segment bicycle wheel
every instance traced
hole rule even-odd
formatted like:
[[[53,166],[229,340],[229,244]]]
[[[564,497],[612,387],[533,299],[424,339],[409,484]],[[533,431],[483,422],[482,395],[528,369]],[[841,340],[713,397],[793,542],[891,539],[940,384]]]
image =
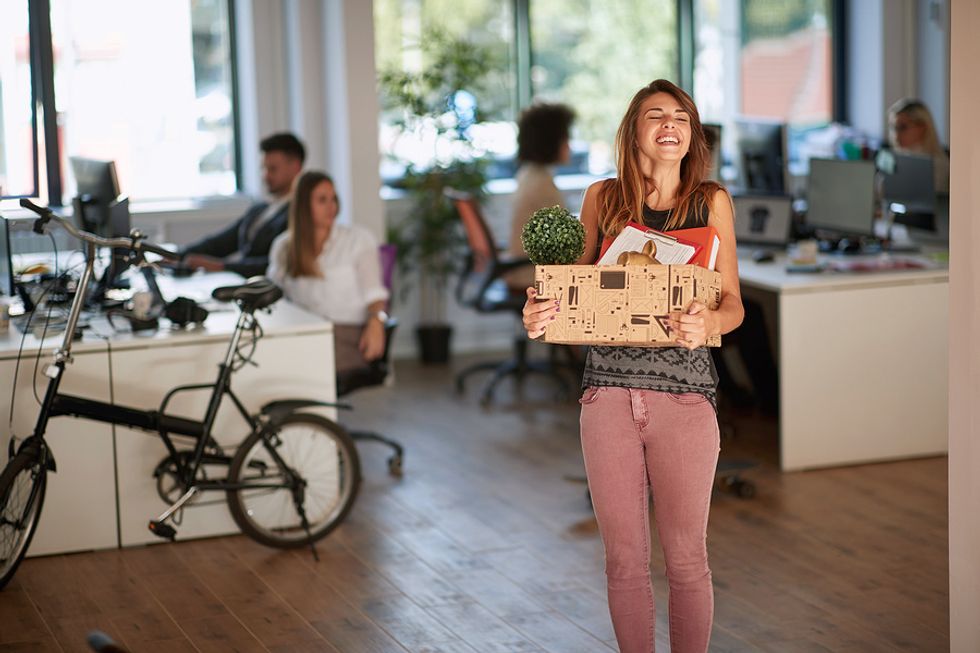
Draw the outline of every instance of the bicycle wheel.
[[[45,495],[47,469],[33,448],[26,448],[12,458],[0,475],[0,590],[11,580],[28,549],[39,519]]]
[[[353,505],[361,479],[359,458],[353,441],[343,428],[328,419],[312,414],[291,414],[282,420],[275,431],[253,432],[236,451],[229,468],[228,482],[254,485],[227,491],[230,512],[243,533],[262,544],[279,548],[299,547],[321,539],[343,521]],[[302,518],[304,513],[307,521],[305,529]]]

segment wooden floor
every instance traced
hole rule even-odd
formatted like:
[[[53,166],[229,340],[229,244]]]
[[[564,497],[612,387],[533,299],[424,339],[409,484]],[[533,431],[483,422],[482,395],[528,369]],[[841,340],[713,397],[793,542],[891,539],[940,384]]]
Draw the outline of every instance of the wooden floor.
[[[515,392],[504,386],[492,410],[477,407],[475,386],[463,401],[451,394],[448,369],[399,364],[396,388],[362,391],[350,421],[398,436],[407,445],[406,476],[400,481],[386,476],[384,453],[373,444],[361,447],[366,482],[350,519],[318,546],[322,561],[315,565],[308,551],[283,552],[267,549],[239,536],[27,560],[10,586],[0,594],[0,651],[77,651],[89,629],[101,628],[134,651],[289,651],[471,653],[521,652],[586,653],[617,650],[606,606],[601,545],[583,486],[573,479],[583,473],[577,437],[577,403],[557,403],[546,383]],[[758,485],[758,496],[749,502],[719,493],[712,506],[708,543],[717,599],[711,651],[948,651],[946,459],[941,458],[780,475],[774,421],[746,415],[734,420],[737,437],[723,443],[723,454],[756,457],[763,465],[749,474]],[[658,546],[653,561],[658,612],[657,651],[667,651],[666,592]]]

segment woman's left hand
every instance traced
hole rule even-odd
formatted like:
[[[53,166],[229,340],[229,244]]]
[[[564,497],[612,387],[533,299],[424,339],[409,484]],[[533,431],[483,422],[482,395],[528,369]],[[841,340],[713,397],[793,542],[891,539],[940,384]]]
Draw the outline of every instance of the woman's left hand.
[[[692,350],[705,345],[708,338],[711,334],[717,331],[717,327],[714,323],[716,315],[701,302],[693,301],[686,313],[674,312],[669,314],[668,326],[671,330],[674,342],[688,349]]]
[[[369,362],[383,357],[385,344],[385,331],[384,324],[378,319],[371,318],[365,326],[362,332],[359,344],[359,350],[364,358]]]

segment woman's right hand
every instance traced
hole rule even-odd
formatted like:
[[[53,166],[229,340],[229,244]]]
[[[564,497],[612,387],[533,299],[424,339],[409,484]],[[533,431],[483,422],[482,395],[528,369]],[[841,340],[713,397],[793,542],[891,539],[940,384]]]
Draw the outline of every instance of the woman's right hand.
[[[533,287],[526,288],[527,300],[523,308],[523,325],[527,332],[529,338],[535,339],[544,334],[547,324],[555,319],[555,314],[560,311],[560,300],[545,300],[537,299],[537,290]]]

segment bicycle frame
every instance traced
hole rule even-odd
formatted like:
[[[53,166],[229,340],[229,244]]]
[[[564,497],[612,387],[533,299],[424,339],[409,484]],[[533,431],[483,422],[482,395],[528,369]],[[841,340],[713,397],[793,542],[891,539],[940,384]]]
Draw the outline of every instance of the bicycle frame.
[[[78,288],[71,305],[62,344],[54,352],[54,361],[43,371],[49,380],[32,436],[29,440],[40,445],[48,470],[56,471],[54,457],[44,438],[50,417],[71,416],[130,427],[157,433],[175,462],[178,472],[186,486],[196,486],[201,490],[231,490],[246,487],[281,487],[281,484],[273,485],[250,483],[229,484],[223,479],[194,481],[203,464],[229,464],[230,456],[206,454],[206,447],[210,442],[213,425],[224,396],[228,395],[250,429],[254,431],[262,426],[262,420],[249,414],[230,386],[234,357],[244,331],[255,318],[251,312],[241,309],[215,383],[178,386],[166,394],[159,411],[138,409],[58,392],[67,365],[71,362],[71,352],[75,331],[84,301],[85,291],[91,281],[95,257],[95,243],[82,239],[85,244],[86,264],[80,278]],[[203,421],[192,420],[162,412],[172,397],[179,391],[213,388]],[[184,462],[171,438],[171,434],[194,438],[196,442],[191,460]],[[131,245],[129,239],[97,239],[100,244],[117,247]]]

